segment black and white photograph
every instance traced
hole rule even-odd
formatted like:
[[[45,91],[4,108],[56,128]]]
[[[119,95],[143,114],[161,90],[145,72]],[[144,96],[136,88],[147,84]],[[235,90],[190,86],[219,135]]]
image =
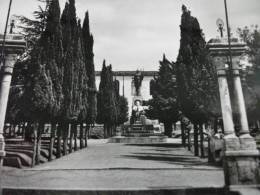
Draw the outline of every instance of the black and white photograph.
[[[0,0],[0,195],[260,195],[260,0]]]

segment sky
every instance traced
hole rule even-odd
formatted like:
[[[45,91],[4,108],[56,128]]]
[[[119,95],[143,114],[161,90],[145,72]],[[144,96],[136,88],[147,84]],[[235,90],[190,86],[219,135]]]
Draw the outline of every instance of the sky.
[[[88,10],[90,15],[90,27],[95,39],[94,49],[96,70],[101,70],[103,59],[106,59],[107,63],[112,65],[114,70],[134,70],[138,69],[151,70],[158,70],[159,64],[159,60],[161,60],[164,52],[169,60],[175,61],[178,54],[180,38],[181,5],[184,4],[190,9],[192,16],[197,17],[202,29],[205,34],[206,40],[218,36],[216,21],[219,18],[225,19],[224,6],[224,0],[75,0],[78,17],[83,20],[86,11]],[[243,27],[258,24],[260,27],[260,0],[227,0],[232,33],[235,34],[237,27]],[[13,0],[11,15],[24,15],[28,17],[32,17],[32,12],[37,9],[39,2],[36,0]],[[0,33],[4,32],[5,21],[9,0],[0,0]],[[63,10],[66,0],[60,0],[61,9]]]

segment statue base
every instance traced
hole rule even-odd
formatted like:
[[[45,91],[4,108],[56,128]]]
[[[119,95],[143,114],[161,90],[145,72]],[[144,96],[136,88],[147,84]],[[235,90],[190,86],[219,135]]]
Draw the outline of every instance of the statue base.
[[[143,120],[141,120],[135,121],[135,123],[131,125],[124,125],[124,129],[122,133],[122,135],[113,137],[109,139],[108,143],[118,143],[137,144],[151,144],[162,143],[166,143],[168,137],[161,134],[162,133],[157,133],[156,134],[155,129],[153,124],[147,124],[147,125],[143,123],[145,121],[144,116],[140,118]]]

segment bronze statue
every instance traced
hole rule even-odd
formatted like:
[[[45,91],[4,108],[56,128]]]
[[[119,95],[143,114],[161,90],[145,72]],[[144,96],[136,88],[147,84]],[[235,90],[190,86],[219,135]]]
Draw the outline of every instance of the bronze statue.
[[[136,92],[136,96],[141,96],[140,89],[142,84],[143,76],[142,72],[138,70],[137,70],[135,74],[133,79]]]

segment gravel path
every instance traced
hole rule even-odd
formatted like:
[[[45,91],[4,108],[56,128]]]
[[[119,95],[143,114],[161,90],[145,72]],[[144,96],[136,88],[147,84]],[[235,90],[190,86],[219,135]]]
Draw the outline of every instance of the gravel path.
[[[180,144],[179,140],[171,139],[167,144],[139,145],[111,144],[106,143],[106,140],[89,140],[89,147],[51,162],[31,168],[21,170],[17,169],[4,167],[2,171],[3,178],[2,182],[3,186],[8,187],[37,188],[66,189],[76,189],[80,188],[87,189],[117,189],[140,188],[140,189],[186,187],[220,187],[224,185],[223,169],[208,165],[206,159],[201,160],[200,158],[194,156],[184,148]]]

